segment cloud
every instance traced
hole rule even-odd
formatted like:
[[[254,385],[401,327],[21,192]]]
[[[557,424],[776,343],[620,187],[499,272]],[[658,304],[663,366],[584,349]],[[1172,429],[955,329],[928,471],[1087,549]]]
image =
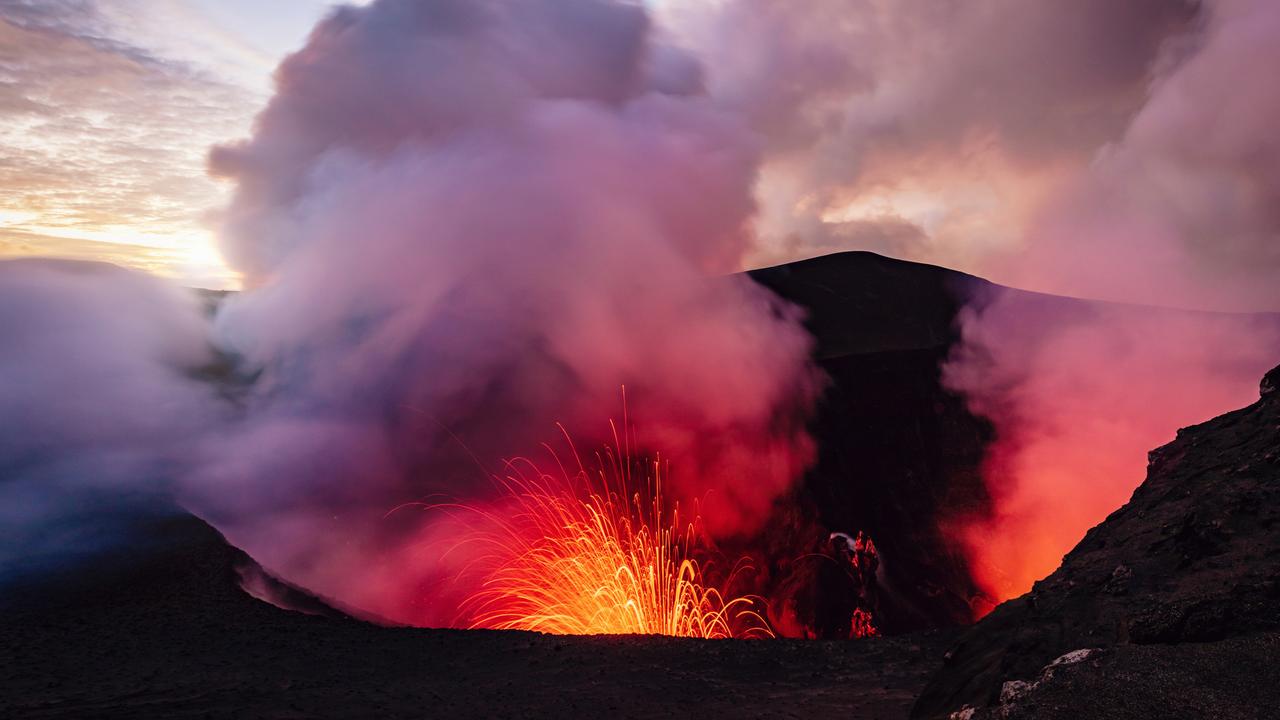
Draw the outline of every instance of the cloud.
[[[268,566],[309,587],[388,617],[418,623],[453,623],[456,607],[439,601],[457,567],[431,555],[436,524],[416,513],[384,518],[390,507],[436,495],[485,504],[494,492],[485,472],[513,455],[540,455],[561,421],[587,454],[612,437],[608,419],[621,420],[624,385],[640,451],[672,463],[668,492],[686,512],[698,502],[708,531],[719,538],[753,531],[808,463],[812,449],[803,424],[819,385],[797,312],[745,278],[732,275],[750,248],[758,149],[749,129],[704,94],[697,61],[658,37],[643,6],[604,0],[549,0],[497,2],[381,0],[331,15],[277,73],[278,89],[248,139],[213,150],[210,167],[238,188],[224,218],[228,257],[247,275],[251,291],[229,303],[218,319],[218,338],[259,375],[244,424],[213,445],[187,499]]]
[[[189,275],[191,265],[203,265],[196,271],[225,284],[231,279],[211,251],[211,236],[202,216],[226,195],[203,171],[204,148],[217,139],[240,133],[253,108],[252,95],[191,64],[162,57],[120,38],[123,33],[97,3],[84,0],[33,3],[10,0],[0,4],[0,148],[0,184],[7,188],[0,214],[20,214],[25,220],[10,224],[9,230],[74,241],[92,240],[152,246],[185,258],[161,268],[168,275]]]
[[[1166,61],[1169,42],[1197,28],[1196,4],[1151,0],[1123,4],[1094,0],[1066,5],[995,0],[960,4],[915,1],[822,0],[798,12],[793,3],[747,0],[710,3],[693,0],[663,4],[665,21],[703,55],[711,94],[745,116],[769,149],[762,191],[767,214],[762,220],[766,241],[776,244],[792,235],[814,232],[815,223],[878,195],[926,192],[936,198],[940,211],[926,241],[907,248],[909,258],[948,264],[980,274],[1001,269],[994,260],[1025,245],[1028,217],[1065,181],[1088,168],[1099,149],[1120,139],[1144,103],[1155,68]],[[796,242],[792,256],[806,256],[808,248]]]
[[[1265,68],[1275,65],[1280,12],[1272,1],[1242,0],[1039,3],[1000,0],[960,3],[842,0],[794,3],[747,0],[708,3],[694,1],[663,4],[666,22],[706,58],[705,82],[713,98],[742,116],[765,148],[759,229],[766,242],[753,259],[774,262],[840,249],[871,249],[964,270],[1029,289],[1103,299],[1202,309],[1248,311],[1280,309],[1280,182],[1275,135],[1280,94]],[[1175,428],[1251,401],[1256,378],[1276,361],[1280,345],[1272,323],[1255,318],[1104,308],[1080,316],[1046,311],[1014,295],[976,299],[960,323],[964,341],[946,367],[947,377],[999,430],[988,471],[998,513],[961,533],[993,593],[1004,597],[1023,591],[1140,482],[1146,451],[1170,438]]]
[[[1280,146],[1271,130],[1280,120],[1280,95],[1263,70],[1280,60],[1280,52],[1270,40],[1280,28],[1280,8],[1269,2],[1225,0],[1206,3],[1199,30],[1176,44],[1168,63],[1156,69],[1148,98],[1119,140],[1100,151],[1090,168],[1044,208],[1030,228],[1029,256],[1005,261],[1013,278],[1045,288],[1126,300],[1171,303],[1230,310],[1280,309],[1280,216],[1275,209],[1280,198]]]
[[[985,461],[984,475],[996,506],[990,517],[966,518],[957,533],[968,550],[978,580],[995,599],[1008,599],[1029,590],[1033,582],[1051,573],[1087,530],[1126,502],[1145,474],[1148,452],[1172,440],[1175,431],[1255,401],[1258,379],[1280,359],[1280,316],[1197,313],[1136,306],[1072,303],[1042,296],[1001,292],[976,300],[960,322],[964,340],[944,368],[946,384],[964,393],[975,411],[995,422],[998,436]]]

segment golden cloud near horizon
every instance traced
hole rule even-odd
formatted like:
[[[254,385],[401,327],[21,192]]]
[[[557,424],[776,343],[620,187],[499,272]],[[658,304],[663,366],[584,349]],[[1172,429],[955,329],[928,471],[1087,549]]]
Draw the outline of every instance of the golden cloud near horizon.
[[[229,187],[209,177],[204,167],[208,146],[245,134],[261,101],[257,93],[192,62],[159,56],[134,43],[103,16],[54,2],[6,8],[0,16],[0,189],[0,259],[39,256],[110,262],[172,278],[187,285],[225,289],[239,286],[239,275],[222,260],[209,219],[213,210],[225,204]]]

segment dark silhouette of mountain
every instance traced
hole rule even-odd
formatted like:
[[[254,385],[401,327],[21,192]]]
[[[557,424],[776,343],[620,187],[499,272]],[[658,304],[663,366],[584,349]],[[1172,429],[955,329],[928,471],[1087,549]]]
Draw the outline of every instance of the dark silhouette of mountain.
[[[833,254],[750,272],[752,278],[807,311],[806,324],[818,342],[816,354],[819,361],[865,354],[930,350],[947,347],[955,340],[954,319],[961,307],[980,290],[998,287],[980,278],[939,267],[889,258],[874,253],[858,251]]]
[[[865,533],[873,539],[883,560],[875,621],[880,631],[890,633],[965,625],[973,618],[972,602],[979,594],[964,557],[937,529],[943,515],[980,514],[989,510],[989,500],[979,470],[993,432],[988,422],[971,414],[963,398],[943,387],[939,368],[956,341],[955,316],[972,296],[994,286],[978,278],[941,268],[892,259],[866,252],[847,252],[751,272],[752,278],[806,311],[806,325],[815,336],[817,361],[830,380],[811,426],[818,445],[818,461],[780,508],[765,532],[766,564],[780,587],[801,574],[821,575],[803,565],[812,559],[786,563],[800,549],[815,547],[832,532]],[[816,627],[838,625],[817,616],[805,622]]]
[[[992,503],[980,470],[995,431],[987,420],[972,414],[965,398],[943,386],[940,368],[959,340],[958,318],[962,309],[981,310],[997,302],[1025,321],[1017,331],[1029,340],[1101,318],[1106,322],[1136,321],[1137,328],[1156,320],[1239,318],[1186,310],[1102,302],[1010,289],[967,274],[862,252],[845,252],[752,272],[751,277],[807,312],[807,326],[816,338],[816,359],[831,380],[811,426],[818,445],[818,459],[769,525],[763,545],[772,549],[763,561],[781,586],[805,569],[779,566],[790,548],[812,548],[830,532],[867,532],[879,549],[882,570],[874,615],[881,632],[893,633],[969,624],[977,607],[991,607],[974,582],[965,558],[939,527],[989,515]],[[1280,315],[1259,314],[1249,318],[1280,326]],[[822,618],[812,618],[814,626],[840,626]]]

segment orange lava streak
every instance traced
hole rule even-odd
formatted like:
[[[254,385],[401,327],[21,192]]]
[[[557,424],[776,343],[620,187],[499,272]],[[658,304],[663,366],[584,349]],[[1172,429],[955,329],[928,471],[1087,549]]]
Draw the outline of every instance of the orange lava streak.
[[[696,519],[682,526],[678,509],[664,509],[662,461],[640,462],[610,447],[597,456],[596,466],[588,471],[574,449],[577,471],[569,473],[548,446],[558,472],[546,473],[530,460],[522,458],[506,463],[506,475],[494,478],[506,497],[498,510],[479,511],[484,520],[466,542],[480,547],[481,588],[463,602],[461,610],[471,628],[530,630],[554,634],[646,634],[704,638],[758,638],[774,636],[756,608],[761,599],[749,596],[726,599],[720,590],[705,585],[703,569],[693,555],[701,549]]]

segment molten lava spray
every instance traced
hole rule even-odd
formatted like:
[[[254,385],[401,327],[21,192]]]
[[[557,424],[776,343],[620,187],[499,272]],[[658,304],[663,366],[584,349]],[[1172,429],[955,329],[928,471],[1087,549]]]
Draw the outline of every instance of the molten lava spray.
[[[629,456],[629,442],[606,447],[588,469],[565,433],[576,469],[568,470],[549,447],[555,470],[548,473],[527,457],[508,461],[505,474],[495,477],[504,497],[496,508],[446,506],[473,516],[473,530],[461,541],[479,554],[464,576],[480,574],[479,590],[462,601],[463,623],[473,628],[524,630],[573,635],[616,634],[645,634],[714,639],[773,637],[757,606],[762,600],[749,596],[726,598],[718,588],[709,587],[697,555],[708,554],[697,515],[683,523],[678,507],[665,507],[663,460],[643,461]]]

